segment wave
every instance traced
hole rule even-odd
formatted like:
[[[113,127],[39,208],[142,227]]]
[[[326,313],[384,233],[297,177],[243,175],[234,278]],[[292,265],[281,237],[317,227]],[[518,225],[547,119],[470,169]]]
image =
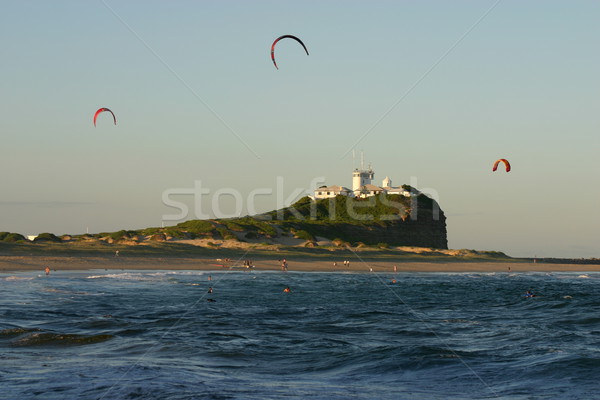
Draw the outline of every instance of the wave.
[[[5,337],[9,337],[22,335],[26,333],[37,332],[41,331],[41,329],[37,328],[28,328],[17,327],[13,328],[9,328],[1,330],[0,331],[0,338]]]
[[[36,332],[18,336],[19,337],[11,342],[11,346],[18,347],[43,346],[74,346],[92,344],[104,342],[113,338],[115,336],[108,334],[89,335],[69,334],[42,332]]]
[[[75,295],[90,295],[91,293],[80,291],[75,291],[62,289],[52,288],[45,288],[41,290],[44,292],[60,294]]]
[[[34,277],[29,277],[13,276],[10,276],[6,277],[0,278],[0,280],[7,281],[29,281],[35,279]]]
[[[136,273],[132,273],[126,272],[124,273],[109,274],[99,275],[92,275],[87,277],[87,279],[115,279],[133,281],[156,281],[158,277],[162,277],[166,275],[166,273],[156,273],[152,274]]]

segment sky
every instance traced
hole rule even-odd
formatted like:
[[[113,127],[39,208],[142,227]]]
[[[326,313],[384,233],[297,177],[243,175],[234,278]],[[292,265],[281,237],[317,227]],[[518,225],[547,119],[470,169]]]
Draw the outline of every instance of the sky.
[[[594,1],[285,1],[14,1],[0,1],[0,42],[2,46],[0,69],[0,230],[30,235],[46,232],[61,234],[94,233],[174,224],[199,217],[234,216],[267,211],[288,204],[321,184],[351,186],[351,174],[362,151],[375,172],[375,185],[388,175],[395,185],[411,184],[437,198],[447,218],[448,247],[500,251],[522,257],[600,257],[599,167],[597,159],[600,148],[600,52],[600,2]],[[271,42],[287,33],[301,38],[310,53],[309,57],[297,42],[287,39],[277,43],[277,71],[270,58]],[[116,127],[106,113],[100,115],[95,128],[91,117],[99,107],[109,107],[118,118]],[[513,171],[491,171],[497,158],[508,158]]]

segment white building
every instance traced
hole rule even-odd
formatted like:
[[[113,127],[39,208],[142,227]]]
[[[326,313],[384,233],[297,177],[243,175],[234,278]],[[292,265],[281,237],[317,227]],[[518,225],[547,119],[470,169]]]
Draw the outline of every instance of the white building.
[[[352,191],[346,187],[338,186],[333,186],[322,186],[315,190],[314,196],[319,199],[326,198],[336,197],[337,195],[352,196]]]
[[[382,185],[382,189],[388,194],[402,195],[406,197],[410,197],[410,192],[400,186],[401,187],[394,187],[390,178],[388,177],[387,177],[383,180]]]
[[[401,187],[394,187],[390,178],[386,177],[383,181],[381,187],[371,184],[374,177],[374,172],[370,165],[366,170],[363,165],[360,169],[356,168],[353,172],[352,177],[352,190],[342,186],[323,186],[314,190],[314,199],[318,199],[331,198],[340,195],[352,197],[368,197],[377,195],[383,193],[389,194],[402,195],[406,197],[410,197],[410,192]]]
[[[363,188],[367,185],[371,185],[372,180],[374,177],[374,172],[369,164],[369,169],[364,171],[364,168],[359,170],[358,168],[353,171],[352,186],[352,191],[355,196],[359,194],[362,188]]]

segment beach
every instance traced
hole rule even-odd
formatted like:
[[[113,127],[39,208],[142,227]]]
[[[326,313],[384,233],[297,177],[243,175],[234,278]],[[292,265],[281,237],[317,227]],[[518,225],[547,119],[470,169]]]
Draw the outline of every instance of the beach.
[[[347,257],[337,260],[333,258],[321,259],[305,259],[297,260],[287,258],[288,271],[313,272],[366,272],[389,273],[394,272],[394,265],[397,272],[509,272],[531,272],[600,272],[600,264],[562,264],[556,263],[503,261],[489,262],[463,261],[459,260],[451,261],[402,261],[401,257],[396,260],[363,261],[357,257],[351,258]],[[103,256],[46,256],[42,255],[30,256],[6,256],[0,256],[0,272],[43,270],[47,265],[52,271],[71,270],[91,270],[95,269],[122,270],[206,270],[248,269],[243,265],[244,259],[233,259],[229,260],[216,258],[151,257]],[[252,262],[254,270],[276,271],[281,269],[281,261],[277,259],[256,259]],[[343,265],[343,260],[350,260],[350,265]]]

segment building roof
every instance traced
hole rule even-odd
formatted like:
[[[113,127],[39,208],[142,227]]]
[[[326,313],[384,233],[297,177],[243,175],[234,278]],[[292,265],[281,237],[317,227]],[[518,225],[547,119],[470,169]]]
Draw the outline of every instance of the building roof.
[[[363,186],[358,190],[376,191],[381,191],[384,189],[382,188],[371,184],[367,184]]]
[[[334,185],[332,186],[326,186],[315,189],[315,191],[328,191],[339,192],[346,191],[350,192],[351,190],[345,187],[341,186]]]

